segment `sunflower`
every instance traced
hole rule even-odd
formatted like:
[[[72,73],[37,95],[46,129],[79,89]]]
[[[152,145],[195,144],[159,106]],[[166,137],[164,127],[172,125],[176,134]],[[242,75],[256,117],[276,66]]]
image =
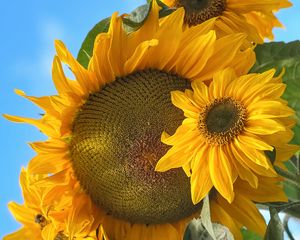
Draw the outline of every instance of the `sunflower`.
[[[28,239],[36,239],[34,240],[45,239],[63,240],[74,239],[96,239],[97,228],[99,227],[98,231],[99,240],[106,240],[107,238],[102,227],[99,226],[99,215],[93,213],[95,209],[90,200],[80,189],[70,182],[68,186],[64,186],[63,182],[57,182],[57,176],[48,178],[46,181],[45,176],[37,174],[33,175],[23,168],[20,177],[20,183],[25,201],[22,205],[12,202],[9,203],[9,208],[17,220],[23,224],[22,228],[16,232],[5,236],[3,240]],[[57,198],[58,194],[61,197]],[[75,196],[70,195],[75,194]]]
[[[272,164],[264,152],[277,150],[275,165],[283,166],[283,162],[299,149],[299,146],[288,144],[293,136],[292,128],[294,120],[290,118],[295,112],[288,107],[286,102],[280,98],[286,88],[280,77],[274,78],[275,70],[273,69],[260,74],[250,74],[237,77],[233,69],[227,68],[214,74],[213,79],[209,86],[200,81],[192,81],[192,90],[188,89],[183,92],[178,90],[170,93],[173,104],[184,112],[185,118],[181,126],[177,128],[175,134],[170,136],[166,131],[161,135],[162,142],[173,147],[159,160],[156,166],[156,171],[166,171],[173,168],[182,167],[190,178],[192,199],[195,204],[202,200],[214,186],[225,199],[232,203],[234,197],[234,189],[233,184],[238,176],[249,183],[254,188],[258,188],[258,179],[256,175],[275,177],[276,173]]]
[[[212,221],[228,227],[236,240],[243,239],[240,229],[244,227],[253,232],[254,232],[263,237],[266,231],[266,223],[255,204],[255,203],[278,202],[287,202],[288,200],[282,188],[282,179],[280,178],[258,177],[259,186],[256,189],[250,186],[247,182],[240,179],[240,178],[234,183],[235,193],[234,201],[230,203],[214,190],[210,192],[210,205]]]
[[[123,30],[121,18],[116,13],[112,15],[108,32],[99,34],[96,39],[92,56],[87,70],[81,66],[59,40],[55,45],[57,53],[53,61],[53,80],[59,95],[40,97],[26,96],[24,92],[17,90],[18,94],[25,97],[44,109],[45,113],[41,119],[26,118],[6,115],[9,120],[32,124],[49,137],[47,141],[30,144],[37,154],[29,163],[28,170],[30,174],[45,174],[49,176],[39,182],[39,187],[52,187],[59,186],[69,192],[72,198],[68,200],[68,221],[64,223],[64,229],[58,231],[59,236],[70,236],[70,227],[73,221],[79,222],[72,230],[73,236],[80,233],[82,224],[98,218],[98,226],[102,225],[109,239],[147,239],[182,239],[187,222],[194,216],[198,214],[201,204],[192,204],[189,179],[181,169],[176,169],[163,173],[153,171],[157,162],[168,150],[168,146],[159,141],[162,131],[174,132],[184,118],[183,113],[171,103],[170,91],[188,89],[193,80],[209,81],[215,71],[229,66],[234,68],[239,75],[247,73],[255,61],[254,49],[240,50],[246,37],[244,34],[233,34],[217,39],[215,32],[210,30],[213,22],[209,21],[185,31],[181,28],[184,18],[184,9],[178,9],[162,25],[159,21],[159,8],[154,0],[149,16],[141,28],[135,32],[128,34]],[[91,212],[91,219],[73,207],[78,201],[84,206],[91,206],[95,210]],[[75,80],[68,79],[63,72],[62,62],[68,65],[75,76]],[[75,194],[78,185],[86,197]],[[83,229],[86,234],[94,228],[88,226]],[[59,211],[54,212],[50,209],[51,214],[60,215]],[[43,204],[47,204],[47,199],[43,199]],[[61,196],[59,191],[55,196]]]
[[[43,198],[51,198],[51,193],[50,189],[44,188],[37,188],[32,186],[32,183],[36,182],[41,176],[36,175],[35,177],[29,175],[25,169],[22,169],[20,177],[20,183],[22,190],[24,198],[24,204],[21,205],[14,202],[10,202],[8,206],[10,210],[18,221],[23,224],[22,228],[14,233],[7,235],[3,240],[24,239],[45,239],[46,235],[53,239],[54,239],[55,235],[55,227],[52,220],[52,216],[49,215],[49,209],[55,209],[61,212],[61,215],[65,214],[63,210],[66,206],[62,202],[64,201],[59,201],[55,203],[44,205],[41,204]],[[57,188],[56,191],[60,191]]]
[[[233,33],[244,32],[249,35],[249,40],[258,43],[263,43],[263,39],[266,38],[273,40],[274,36],[271,30],[275,27],[284,27],[275,16],[274,13],[282,8],[286,8],[292,5],[288,0],[242,0],[244,1],[236,0],[206,0],[202,1],[180,0],[163,0],[164,3],[171,7],[183,7],[185,10],[185,17],[184,21],[187,26],[194,26],[210,19],[215,19],[215,24],[214,28],[218,34],[223,35]]]

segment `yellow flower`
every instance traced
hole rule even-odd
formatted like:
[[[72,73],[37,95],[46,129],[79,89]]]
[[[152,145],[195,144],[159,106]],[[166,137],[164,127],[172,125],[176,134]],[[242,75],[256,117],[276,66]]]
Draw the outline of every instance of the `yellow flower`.
[[[215,24],[214,28],[218,34],[223,35],[233,33],[244,32],[249,35],[249,40],[259,43],[263,43],[263,38],[275,39],[272,30],[275,27],[282,27],[282,25],[273,13],[283,8],[286,8],[292,5],[288,0],[207,0],[201,1],[179,0],[162,0],[165,4],[171,7],[184,7],[185,11],[185,23],[190,26],[196,25],[215,17]]]
[[[156,171],[166,171],[173,168],[183,167],[186,173],[190,178],[193,203],[197,203],[203,199],[214,186],[225,199],[232,203],[234,197],[234,189],[233,184],[238,176],[248,182],[254,188],[258,188],[258,179],[256,175],[273,177],[277,175],[264,151],[270,151],[277,150],[276,163],[282,167],[282,161],[286,160],[300,148],[298,146],[287,144],[294,137],[291,128],[294,122],[291,118],[295,111],[288,107],[286,102],[280,98],[286,88],[279,78],[274,78],[275,70],[270,70],[261,74],[250,74],[237,77],[233,69],[228,68],[214,74],[213,79],[209,86],[200,81],[191,82],[193,91],[188,89],[183,92],[174,90],[171,94],[173,104],[184,112],[185,118],[181,126],[177,128],[175,134],[171,136],[166,132],[161,135],[162,142],[173,147],[159,160],[156,166]]]
[[[246,182],[240,179],[237,180],[234,185],[235,193],[235,197],[233,203],[228,203],[220,194],[213,191],[210,194],[210,206],[212,217],[212,221],[227,226],[234,236],[235,240],[243,239],[240,230],[244,226],[248,229],[262,236],[264,236],[266,229],[266,224],[264,219],[255,205],[255,203],[276,202],[287,202],[288,200],[282,189],[281,183],[282,179],[278,178],[258,177],[259,185],[257,189],[253,188]]]
[[[32,186],[33,183],[39,179],[34,179],[35,177],[30,176],[26,170],[23,168],[20,177],[20,183],[22,190],[25,202],[21,205],[14,202],[10,202],[8,207],[18,221],[23,224],[22,228],[15,232],[4,237],[4,240],[36,239],[42,239],[46,236],[48,236],[54,240],[56,228],[52,220],[53,220],[49,211],[53,209],[59,209],[63,215],[63,209],[64,207],[61,203],[59,204],[52,202],[52,205],[42,205],[43,198],[51,198],[51,192],[49,192],[49,189],[43,188],[37,188]]]
[[[225,67],[233,67],[239,75],[247,73],[255,61],[254,49],[240,50],[246,37],[242,34],[235,34],[217,39],[215,32],[210,30],[213,22],[209,21],[185,31],[181,28],[184,17],[184,9],[179,9],[168,18],[163,25],[159,23],[158,6],[154,0],[151,12],[145,23],[138,31],[128,34],[122,29],[122,19],[113,13],[108,32],[99,34],[96,39],[92,56],[88,69],[83,68],[68,51],[62,42],[56,41],[56,55],[53,62],[53,80],[59,95],[38,98],[26,95],[21,90],[16,92],[44,109],[45,113],[41,119],[18,117],[5,115],[12,121],[33,124],[49,137],[48,141],[31,144],[37,154],[30,162],[28,168],[30,174],[49,174],[50,177],[39,182],[40,186],[53,188],[57,185],[69,192],[73,199],[66,210],[69,216],[59,237],[81,234],[82,228],[87,235],[91,226],[80,228],[86,220],[99,219],[108,237],[117,240],[136,240],[182,239],[186,225],[190,219],[198,213],[201,204],[194,205],[191,200],[190,185],[189,179],[180,168],[164,173],[154,172],[155,164],[169,149],[159,140],[163,130],[174,132],[184,118],[182,112],[171,104],[170,92],[174,90],[183,90],[190,87],[190,81],[210,81],[214,72]],[[91,219],[80,211],[71,205],[89,206],[91,199],[92,205]],[[61,62],[67,63],[74,75],[76,80],[67,79],[63,71]],[[78,185],[85,190],[87,197],[82,197],[79,202],[78,195],[71,192],[77,190]],[[60,193],[54,195],[59,198]]]
[[[3,240],[52,239],[88,239],[93,240],[97,239],[96,230],[99,226],[100,222],[100,216],[91,201],[74,183],[77,184],[66,174],[64,173],[65,181],[61,181],[62,179],[59,173],[51,177],[37,174],[33,175],[24,169],[22,169],[20,181],[25,201],[23,205],[12,202],[9,203],[9,208],[17,220],[23,224],[22,228],[16,232],[6,236]],[[99,236],[105,236],[102,227],[99,230]],[[64,186],[67,181],[68,185]]]

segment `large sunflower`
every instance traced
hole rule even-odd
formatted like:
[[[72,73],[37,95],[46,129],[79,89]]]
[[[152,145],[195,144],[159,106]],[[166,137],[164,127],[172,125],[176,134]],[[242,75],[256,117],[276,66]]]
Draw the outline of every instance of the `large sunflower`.
[[[173,147],[159,160],[156,166],[157,171],[166,171],[173,168],[183,167],[186,173],[190,177],[192,199],[195,204],[202,200],[214,186],[220,194],[230,202],[234,200],[234,189],[233,184],[238,176],[248,182],[252,187],[257,188],[258,184],[257,174],[272,177],[277,176],[270,161],[264,151],[273,151],[275,147],[277,151],[275,164],[283,166],[282,161],[286,160],[300,148],[298,146],[287,144],[294,137],[291,128],[294,122],[291,118],[295,111],[288,107],[286,102],[280,98],[286,88],[279,78],[274,78],[275,70],[270,70],[261,74],[250,74],[237,77],[233,69],[227,68],[214,74],[213,79],[209,86],[200,81],[192,82],[192,90],[178,91],[171,92],[171,97],[174,105],[183,110],[186,117],[174,135],[169,135],[166,130],[162,135],[162,142]]]
[[[98,35],[95,42],[93,53],[88,69],[83,68],[72,56],[62,42],[56,41],[57,56],[53,60],[53,79],[59,95],[38,98],[25,95],[21,90],[16,92],[44,109],[45,113],[41,119],[18,117],[5,115],[12,121],[33,124],[50,138],[46,141],[31,144],[37,155],[29,163],[28,170],[30,174],[46,174],[50,176],[39,182],[39,186],[53,188],[58,185],[72,196],[69,201],[68,216],[63,229],[56,228],[58,236],[81,236],[82,230],[85,234],[96,223],[80,228],[93,219],[99,219],[98,223],[102,224],[109,237],[116,240],[121,239],[182,239],[186,224],[198,211],[202,204],[194,205],[191,199],[189,179],[181,168],[162,173],[155,172],[154,168],[157,162],[167,151],[168,147],[159,140],[163,130],[173,133],[184,118],[182,112],[171,104],[170,91],[188,89],[193,80],[203,81],[210,80],[214,72],[228,66],[233,67],[239,75],[247,73],[255,60],[253,49],[240,50],[246,36],[242,34],[235,34],[217,39],[214,31],[210,31],[213,22],[209,21],[185,31],[181,28],[184,17],[184,9],[179,9],[168,18],[163,25],[159,23],[157,5],[154,0],[151,12],[143,26],[136,32],[128,34],[122,29],[122,19],[114,13],[111,19],[109,31]],[[67,78],[63,71],[61,62],[67,63],[74,74],[75,81]],[[76,211],[79,201],[81,206],[91,206],[96,211],[91,211],[91,219],[82,211]],[[77,190],[78,185],[86,193],[86,197],[82,197],[81,190]],[[56,197],[60,198],[61,192],[57,191]],[[70,229],[73,220],[77,223]],[[43,199],[43,204],[47,204],[47,199]],[[49,208],[49,215],[54,210]],[[60,216],[59,210],[55,215]]]
[[[290,7],[292,4],[287,0],[206,0],[202,1],[184,0],[164,0],[162,1],[171,7],[184,7],[185,11],[185,24],[191,26],[196,25],[213,18],[215,19],[215,24],[214,29],[221,35],[240,32],[244,32],[248,34],[250,40],[259,43],[263,43],[263,38],[275,39],[272,30],[275,27],[282,27],[282,25],[273,13],[280,9]]]

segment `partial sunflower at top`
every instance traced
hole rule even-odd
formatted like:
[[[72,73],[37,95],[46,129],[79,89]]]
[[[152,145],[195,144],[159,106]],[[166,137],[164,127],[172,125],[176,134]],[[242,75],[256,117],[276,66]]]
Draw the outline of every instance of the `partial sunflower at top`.
[[[228,68],[214,74],[213,79],[209,86],[200,81],[192,82],[192,90],[188,89],[184,92],[178,91],[171,92],[172,103],[177,107],[182,109],[186,118],[171,137],[166,131],[162,135],[162,142],[173,147],[159,160],[156,166],[156,171],[166,171],[172,168],[182,167],[190,178],[192,199],[195,204],[201,201],[213,187],[230,203],[234,198],[234,189],[233,184],[238,176],[249,183],[254,188],[258,187],[258,175],[270,177],[275,177],[276,173],[271,162],[264,152],[276,150],[275,164],[283,166],[282,162],[289,159],[300,147],[289,143],[294,135],[291,129],[295,122],[291,117],[295,113],[281,97],[286,87],[279,78],[274,78],[275,69],[259,74],[250,74],[238,77],[232,69]]]
[[[176,169],[163,173],[153,171],[157,162],[170,148],[159,140],[164,129],[173,134],[184,118],[183,113],[172,104],[170,91],[188,89],[193,81],[211,81],[214,72],[230,66],[240,75],[247,73],[256,60],[252,47],[242,52],[241,48],[246,38],[245,34],[233,34],[218,38],[212,29],[213,21],[208,21],[184,31],[181,27],[184,20],[184,9],[178,9],[162,24],[159,20],[159,8],[155,0],[148,18],[138,31],[129,34],[123,29],[122,18],[113,13],[108,31],[97,36],[88,69],[83,68],[74,58],[62,42],[56,41],[56,55],[53,62],[53,80],[59,95],[38,98],[25,95],[23,91],[16,91],[45,110],[43,117],[38,119],[10,116],[5,116],[12,121],[33,124],[49,137],[48,141],[31,144],[38,155],[30,161],[28,168],[30,174],[45,174],[49,177],[42,182],[48,187],[53,179],[74,197],[68,206],[88,206],[91,199],[96,210],[92,214],[93,218],[87,219],[85,213],[72,207],[67,208],[69,221],[65,222],[64,229],[55,229],[60,236],[74,234],[88,234],[95,225],[92,219],[100,219],[98,223],[102,225],[109,238],[116,240],[139,240],[182,239],[186,225],[199,211],[201,204],[194,205],[191,199],[190,182],[182,169]],[[62,61],[68,65],[75,76],[75,80],[68,79],[63,72]],[[69,185],[75,182],[86,194],[85,198],[73,193],[74,189]],[[85,224],[89,219],[90,223],[82,232],[80,226]],[[77,223],[70,232],[70,227],[75,218]]]
[[[200,0],[161,0],[170,7],[176,7],[174,8],[183,7],[185,10],[185,16],[184,21],[186,25],[191,26],[200,24],[210,19],[215,18],[215,26],[214,28],[218,34],[223,35],[240,32],[246,32],[249,36],[249,40],[258,43],[263,43],[263,39],[266,38],[273,40],[274,36],[271,30],[275,27],[284,27],[275,16],[274,13],[282,8],[286,8],[293,5],[287,0]]]

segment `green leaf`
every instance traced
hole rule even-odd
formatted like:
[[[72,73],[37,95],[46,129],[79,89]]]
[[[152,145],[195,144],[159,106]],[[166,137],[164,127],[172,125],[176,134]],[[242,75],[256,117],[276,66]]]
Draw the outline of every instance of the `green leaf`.
[[[284,181],[284,190],[289,200],[294,201],[299,201],[300,199],[300,190],[299,185],[298,187],[295,183],[287,181]]]
[[[94,44],[96,37],[99,33],[106,32],[108,31],[110,22],[110,18],[105,18],[95,25],[89,32],[83,42],[77,56],[77,59],[80,64],[86,68],[88,67],[89,62],[92,55]]]
[[[267,240],[283,240],[284,234],[283,236],[284,230],[284,228],[278,215],[278,213],[276,209],[272,207],[270,207],[270,214],[271,218],[269,223],[267,227],[266,233],[264,239]]]
[[[244,228],[242,228],[241,231],[243,238],[243,239],[248,240],[262,240],[263,238],[255,233],[251,231]]]
[[[271,68],[277,68],[277,74],[281,72],[284,67],[286,71],[284,75],[283,80],[287,85],[283,98],[287,100],[290,106],[296,111],[296,119],[297,123],[293,130],[294,130],[295,134],[294,138],[292,142],[298,144],[300,144],[300,91],[300,41],[289,42],[291,43],[278,42],[266,43],[262,45],[258,45],[255,50],[257,57],[256,63],[251,70],[251,72],[262,72],[267,70]]]

